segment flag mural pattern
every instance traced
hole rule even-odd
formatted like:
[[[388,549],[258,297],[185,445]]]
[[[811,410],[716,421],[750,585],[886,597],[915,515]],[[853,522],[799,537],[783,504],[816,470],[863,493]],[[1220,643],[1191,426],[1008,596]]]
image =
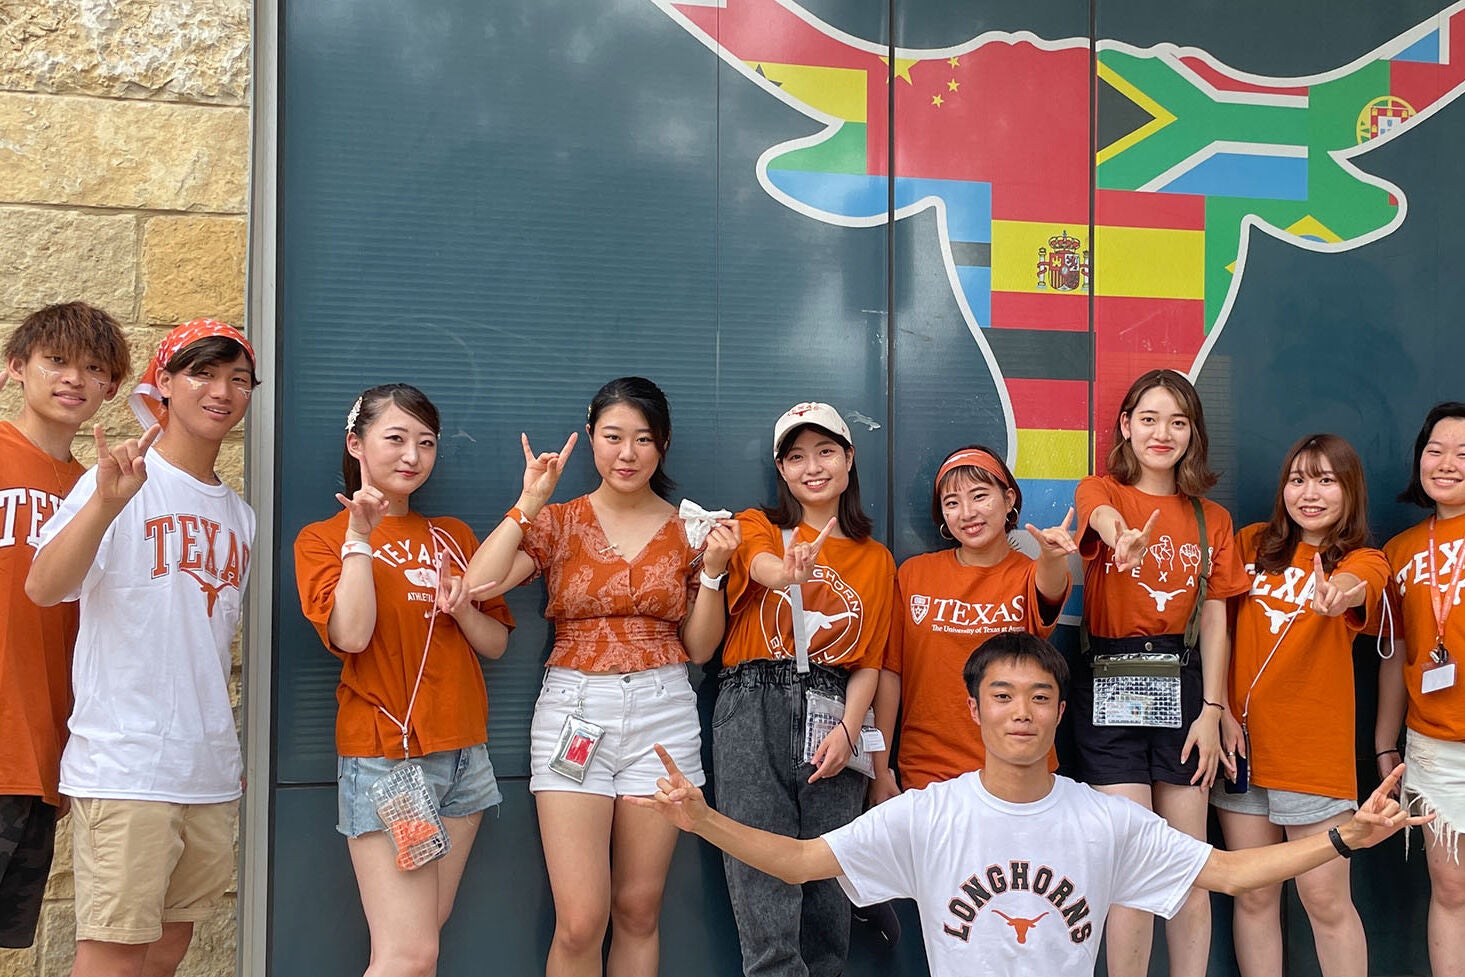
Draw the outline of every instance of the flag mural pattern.
[[[1107,453],[1108,424],[1135,375],[1162,366],[1195,377],[1225,324],[1244,273],[1248,239],[1253,229],[1313,252],[1343,251],[1381,239],[1406,219],[1405,192],[1359,167],[1358,157],[1406,132],[1458,96],[1465,85],[1465,0],[1461,0],[1347,65],[1305,78],[1264,77],[1233,70],[1201,50],[1166,44],[1145,48],[1084,37],[1047,40],[1028,32],[990,32],[941,50],[894,49],[844,33],[788,0],[651,0],[668,16],[743,76],[820,125],[810,135],[769,147],[755,163],[764,191],[803,216],[842,226],[876,226],[934,208],[947,281],[996,382],[1007,430],[1007,459],[1024,485],[1025,515],[1041,525],[1057,524],[1072,499],[1074,485]]]

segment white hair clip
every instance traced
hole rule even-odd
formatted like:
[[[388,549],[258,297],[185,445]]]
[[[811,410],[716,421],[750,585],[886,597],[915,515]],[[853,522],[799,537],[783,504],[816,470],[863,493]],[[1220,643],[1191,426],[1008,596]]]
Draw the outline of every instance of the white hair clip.
[[[347,433],[353,432],[362,406],[362,398],[358,396],[347,416],[345,428]]]

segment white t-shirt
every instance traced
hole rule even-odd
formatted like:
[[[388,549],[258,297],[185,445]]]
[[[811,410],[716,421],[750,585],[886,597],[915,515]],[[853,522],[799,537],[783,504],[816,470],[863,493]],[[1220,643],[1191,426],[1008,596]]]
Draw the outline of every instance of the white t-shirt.
[[[1211,846],[1171,828],[1162,819],[1131,801],[1103,794],[1063,777],[1055,777],[1052,791],[1040,801],[1024,804],[1007,803],[986,792],[979,771],[903,794],[868,811],[858,819],[823,836],[844,872],[838,881],[858,906],[904,896],[917,901],[932,977],[975,977],[979,975],[1092,975],[1108,908],[1115,903],[1170,917],[1178,911],[1211,852]]]
[[[108,528],[80,588],[66,599],[80,599],[80,628],[73,661],[74,708],[69,722],[70,736],[61,761],[61,793],[75,797],[138,799],[188,803],[226,802],[241,796],[242,761],[229,694],[230,648],[240,617],[255,529],[255,514],[229,486],[204,484],[152,452],[146,457],[148,480]],[[88,470],[43,529],[39,548],[43,549],[95,493],[96,473]]]

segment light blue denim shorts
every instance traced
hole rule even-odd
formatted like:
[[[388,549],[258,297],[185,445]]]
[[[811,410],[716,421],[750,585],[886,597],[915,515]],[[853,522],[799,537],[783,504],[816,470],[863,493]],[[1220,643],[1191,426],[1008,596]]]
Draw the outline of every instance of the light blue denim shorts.
[[[464,748],[437,752],[412,760],[422,766],[426,782],[438,803],[441,816],[457,818],[469,816],[501,804],[502,796],[484,743]],[[338,756],[338,831],[350,838],[386,828],[378,817],[369,795],[369,787],[402,761],[378,757],[358,757]]]

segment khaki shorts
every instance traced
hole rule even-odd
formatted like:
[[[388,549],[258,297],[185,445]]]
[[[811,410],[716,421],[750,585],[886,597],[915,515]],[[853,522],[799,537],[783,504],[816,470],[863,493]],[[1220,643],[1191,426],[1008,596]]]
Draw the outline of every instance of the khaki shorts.
[[[235,865],[234,830],[239,802],[187,805],[158,801],[80,798],[72,803],[77,939],[130,944],[152,943],[161,937],[163,922],[198,922],[206,919],[229,885]]]

